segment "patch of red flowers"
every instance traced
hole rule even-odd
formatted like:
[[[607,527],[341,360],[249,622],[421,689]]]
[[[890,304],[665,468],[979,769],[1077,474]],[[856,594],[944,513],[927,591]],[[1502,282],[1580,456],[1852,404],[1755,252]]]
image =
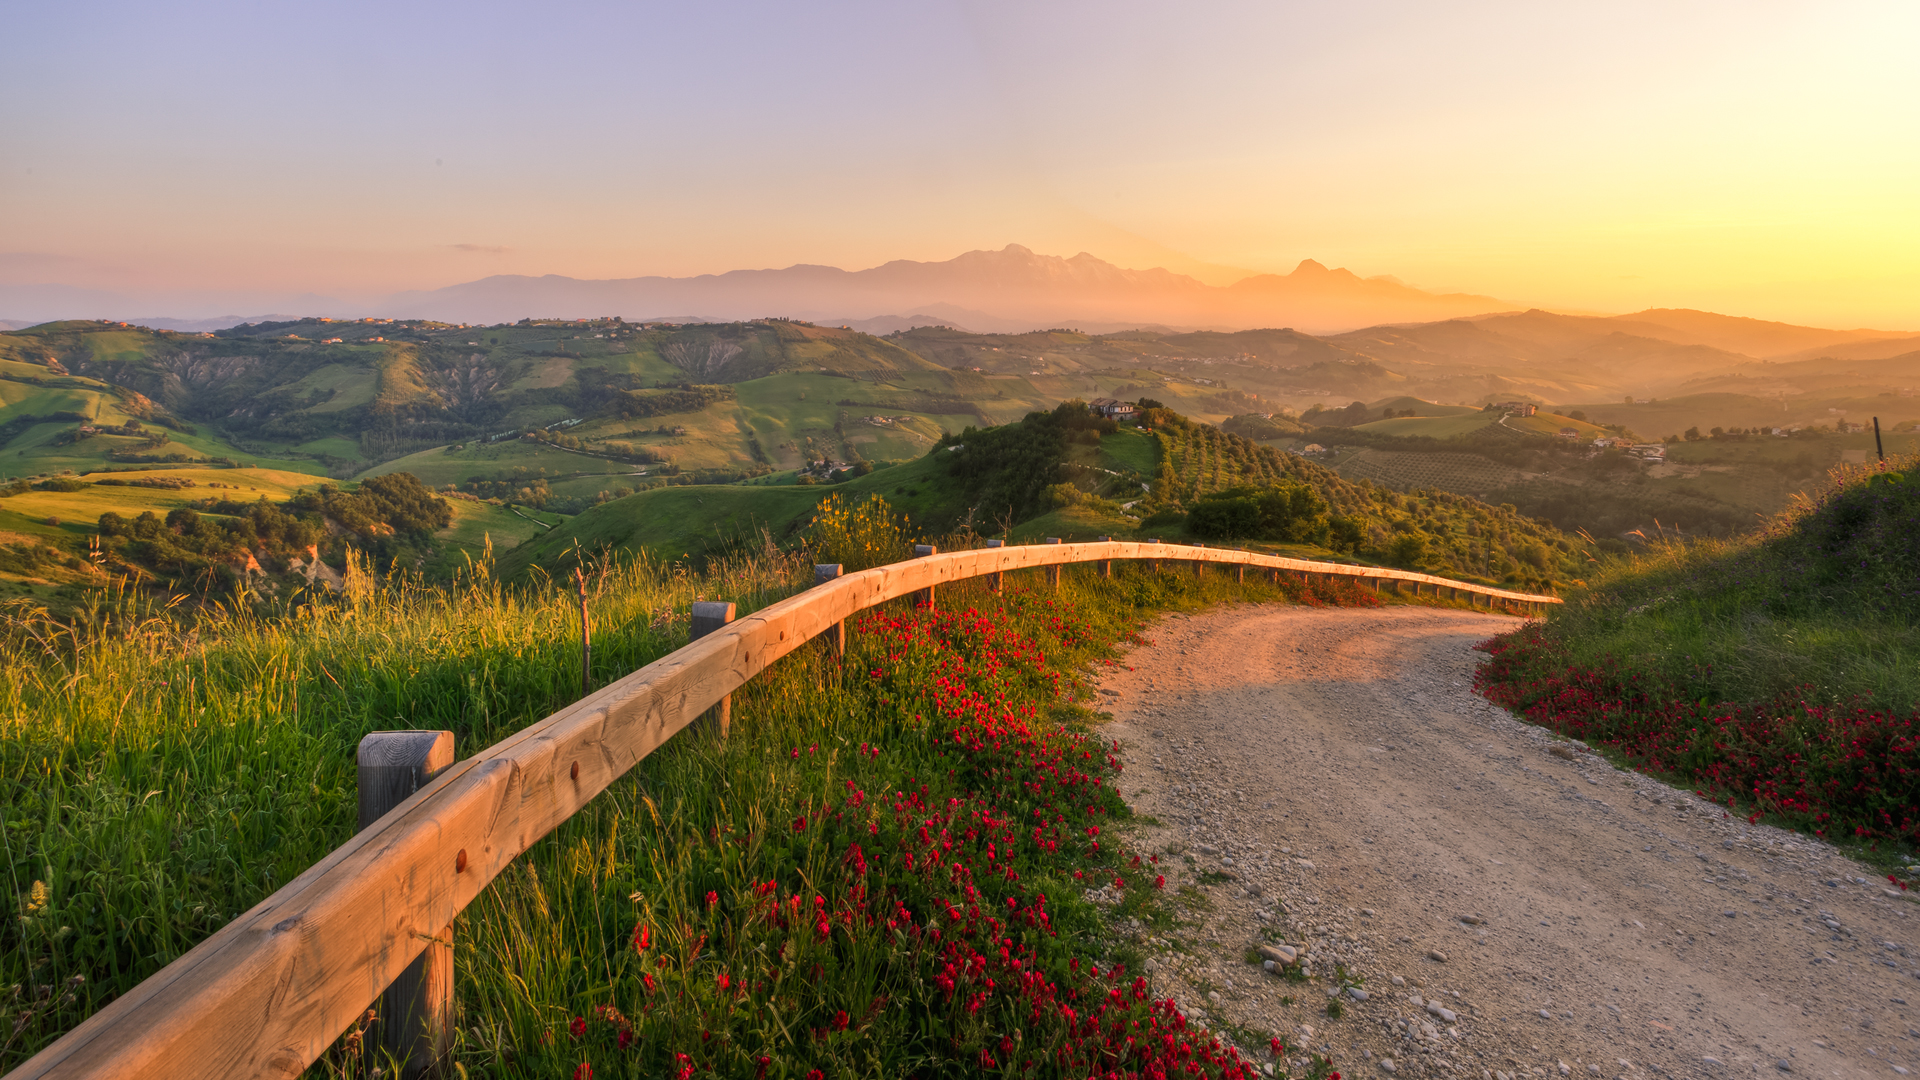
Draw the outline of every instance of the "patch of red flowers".
[[[1713,703],[1688,699],[1680,689],[1623,669],[1613,661],[1591,668],[1569,663],[1565,648],[1536,624],[1477,645],[1489,658],[1475,675],[1475,690],[1531,722],[1592,745],[1612,747],[1642,771],[1683,780],[1705,797],[1757,819],[1767,813],[1820,835],[1920,844],[1920,715],[1902,716],[1861,703],[1817,703],[1796,692],[1765,703]]]
[[[1263,1073],[1232,1046],[1189,1024],[1171,1001],[1153,999],[1143,976],[1087,959],[1079,951],[1105,917],[1072,883],[1082,876],[1146,896],[1165,881],[1114,842],[1108,824],[1127,811],[1114,789],[1119,748],[1068,723],[1083,685],[1062,659],[1088,644],[1091,632],[1064,602],[1009,589],[1005,610],[874,612],[851,623],[848,689],[894,729],[896,740],[797,756],[777,748],[766,767],[792,772],[796,803],[767,809],[756,837],[712,848],[713,869],[691,892],[687,925],[641,924],[619,955],[612,996],[636,1002],[631,1022],[610,1006],[598,1014],[607,1037],[585,1036],[626,1074],[819,1076],[879,1060],[916,1072],[945,1061],[948,1072],[1148,1080],[1182,1077],[1247,1080]]]

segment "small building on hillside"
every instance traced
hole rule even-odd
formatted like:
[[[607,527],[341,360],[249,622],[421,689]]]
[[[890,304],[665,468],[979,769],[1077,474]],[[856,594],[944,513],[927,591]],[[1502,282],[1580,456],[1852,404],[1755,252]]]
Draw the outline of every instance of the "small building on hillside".
[[[1511,415],[1523,417],[1531,417],[1537,414],[1538,408],[1535,404],[1521,401],[1496,402],[1495,407]]]
[[[1090,410],[1108,419],[1121,420],[1130,420],[1136,416],[1136,407],[1131,403],[1111,398],[1097,398],[1089,404]]]
[[[1562,427],[1558,432],[1558,437],[1570,440],[1575,440],[1579,438],[1579,433],[1577,429],[1570,427]]]

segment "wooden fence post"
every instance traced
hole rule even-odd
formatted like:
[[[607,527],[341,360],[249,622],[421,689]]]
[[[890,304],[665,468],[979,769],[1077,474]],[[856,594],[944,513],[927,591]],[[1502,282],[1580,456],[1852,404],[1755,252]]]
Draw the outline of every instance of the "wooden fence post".
[[[1236,584],[1244,584],[1246,564],[1243,562],[1235,563],[1235,576]],[[1245,553],[1251,550],[1243,547],[1241,551]]]
[[[1061,574],[1061,567],[1058,563],[1047,566],[1047,576],[1049,585],[1057,591],[1060,584]],[[1061,537],[1048,537],[1044,542],[1049,545],[1058,545],[1062,543]]]
[[[1149,559],[1148,562],[1150,572],[1158,572],[1160,561],[1157,559]],[[1162,543],[1158,538],[1148,539],[1147,543],[1156,545]]]
[[[935,589],[932,585],[925,589],[917,591],[910,601],[913,606],[919,606],[923,603],[930,608],[934,606],[935,600]],[[912,550],[916,558],[931,556],[938,553],[937,546],[929,544],[916,544]]]
[[[1112,576],[1112,559],[1105,559],[1098,562],[1098,573],[1101,578],[1109,580]],[[1102,535],[1096,538],[1099,542],[1106,543],[1112,541],[1112,537],[1108,535]]]
[[[374,1007],[378,1019],[364,1046],[370,1064],[384,1051],[400,1063],[399,1075],[408,1079],[421,1076],[444,1056],[450,1046],[454,1007],[453,984],[452,926],[439,932],[425,950],[384,990]],[[365,830],[455,761],[455,735],[450,731],[406,730],[369,733],[360,741],[356,755],[358,790],[358,830]]]
[[[846,648],[845,620],[841,620],[822,634],[837,659],[844,659]],[[814,585],[818,586],[843,575],[843,564],[816,564]]]
[[[1204,576],[1205,563],[1203,560],[1191,560],[1194,576],[1199,577]],[[1192,546],[1201,548],[1205,547],[1204,543],[1195,542]]]
[[[988,587],[993,594],[1000,596],[1003,592],[1003,586],[1002,573],[997,570],[986,575]],[[1004,546],[1004,541],[999,539],[990,539],[986,541],[986,546],[990,549],[1000,548]]]
[[[690,642],[722,629],[735,618],[736,607],[733,602],[697,601],[692,604],[691,615]],[[727,736],[730,728],[731,694],[724,697],[706,712],[698,723],[723,739]]]

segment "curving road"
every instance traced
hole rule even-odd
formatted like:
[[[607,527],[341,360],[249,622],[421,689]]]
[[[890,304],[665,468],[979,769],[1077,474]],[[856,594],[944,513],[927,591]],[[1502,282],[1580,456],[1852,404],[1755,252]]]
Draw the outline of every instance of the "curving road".
[[[1135,927],[1159,990],[1217,1024],[1241,1026],[1243,1045],[1270,1032],[1327,1054],[1347,1076],[1750,1076],[1756,1073],[1851,1077],[1920,1074],[1920,963],[1914,902],[1819,841],[1728,817],[1720,807],[1609,765],[1580,746],[1514,720],[1470,692],[1476,642],[1517,624],[1513,619],[1442,608],[1333,609],[1263,605],[1166,618],[1100,688],[1126,756],[1122,792],[1149,821],[1136,846],[1159,854],[1185,923],[1170,934]],[[1268,940],[1303,945],[1314,977],[1304,985],[1265,973],[1242,957]],[[1340,1020],[1325,1015],[1338,964],[1364,978],[1365,1002],[1346,997]]]

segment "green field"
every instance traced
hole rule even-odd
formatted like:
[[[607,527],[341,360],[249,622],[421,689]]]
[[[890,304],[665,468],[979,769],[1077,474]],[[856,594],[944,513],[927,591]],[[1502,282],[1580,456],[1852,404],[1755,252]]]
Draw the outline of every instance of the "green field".
[[[479,559],[490,544],[496,556],[551,529],[542,529],[535,521],[544,521],[555,528],[567,521],[564,517],[523,508],[512,510],[497,504],[464,498],[452,498],[447,500],[453,511],[454,523],[435,535],[449,546],[443,557],[450,562],[464,553]]]
[[[503,560],[503,571],[511,575],[535,564],[552,564],[576,544],[588,550],[646,551],[663,558],[706,557],[744,542],[755,542],[763,529],[779,542],[790,543],[815,506],[831,492],[856,502],[876,492],[914,521],[952,513],[952,499],[945,482],[944,463],[932,457],[923,458],[881,469],[863,477],[829,485],[784,486],[759,483],[724,485],[691,485],[657,488],[598,505],[568,520],[565,525],[512,551]]]
[[[274,502],[284,501],[300,488],[312,488],[320,481],[312,475],[281,470],[253,469],[176,468],[93,474],[79,479],[90,484],[78,492],[30,491],[0,499],[0,529],[51,537],[79,538],[92,532],[100,515],[111,510],[128,517],[149,510],[161,516],[198,498],[221,497],[249,501],[263,496]],[[163,489],[132,486],[98,486],[100,480],[134,480],[148,478],[192,480],[193,486],[180,489]],[[60,526],[47,526],[47,518],[58,518]]]
[[[1575,432],[1577,441],[1589,441],[1612,434],[1598,425],[1576,420],[1566,416],[1547,412],[1541,412],[1531,417],[1507,416],[1503,424],[1510,429],[1559,438],[1559,432],[1570,429]]]
[[[366,470],[357,478],[366,478],[409,471],[428,486],[437,488],[479,477],[488,479],[512,477],[520,469],[531,475],[544,475],[549,479],[577,477],[637,476],[648,467],[613,461],[527,440],[515,439],[493,444],[470,444],[457,451],[447,447],[437,447],[401,457]]]
[[[1356,426],[1355,430],[1397,437],[1451,438],[1480,431],[1498,423],[1500,414],[1477,411],[1452,415],[1405,417],[1380,420]]]
[[[1102,438],[1098,465],[1119,472],[1135,472],[1147,477],[1155,475],[1159,467],[1160,447],[1158,440],[1136,428],[1129,427]]]

